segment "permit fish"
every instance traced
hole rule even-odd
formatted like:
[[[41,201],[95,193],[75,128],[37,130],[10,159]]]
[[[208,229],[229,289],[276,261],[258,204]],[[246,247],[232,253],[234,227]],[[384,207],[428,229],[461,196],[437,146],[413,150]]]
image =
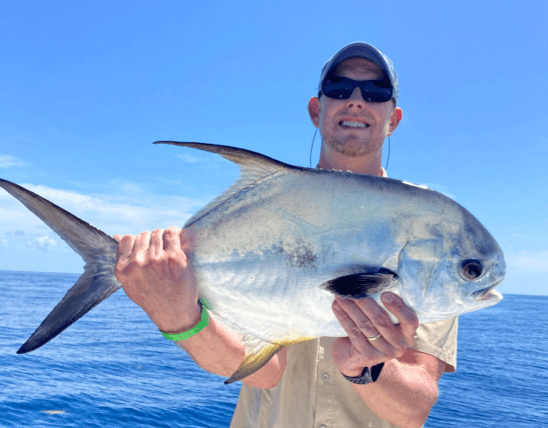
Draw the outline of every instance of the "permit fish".
[[[399,180],[355,173],[299,167],[287,164],[252,151],[226,146],[189,142],[159,141],[154,144],[170,144],[219,154],[240,166],[240,176],[230,187],[189,219],[183,227],[188,256],[196,272],[200,298],[206,300],[210,312],[231,330],[242,335],[246,354],[240,367],[225,383],[242,379],[259,369],[284,347],[323,336],[342,337],[347,335],[330,309],[336,295],[353,300],[372,296],[382,307],[381,292],[390,291],[400,296],[416,313],[421,323],[433,322],[497,304],[503,297],[494,289],[503,279],[506,271],[503,252],[493,237],[477,219],[458,203],[435,191]],[[116,240],[47,200],[11,182],[0,180],[0,186],[20,201],[68,243],[85,261],[84,273],[16,353],[27,353],[45,344],[121,287],[114,274],[117,244]]]

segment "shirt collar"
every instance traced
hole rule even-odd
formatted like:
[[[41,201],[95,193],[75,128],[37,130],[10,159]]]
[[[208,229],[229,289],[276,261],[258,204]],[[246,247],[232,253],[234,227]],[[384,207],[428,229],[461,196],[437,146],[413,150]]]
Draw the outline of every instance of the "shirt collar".
[[[382,166],[381,169],[381,175],[379,175],[386,178],[388,177],[387,172]],[[323,169],[319,167],[319,162],[316,166],[316,169]]]

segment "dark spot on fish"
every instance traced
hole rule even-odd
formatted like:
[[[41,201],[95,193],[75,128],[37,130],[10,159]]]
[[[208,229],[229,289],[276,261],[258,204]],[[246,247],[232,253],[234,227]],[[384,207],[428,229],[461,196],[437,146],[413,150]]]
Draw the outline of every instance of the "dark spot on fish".
[[[281,245],[276,247],[275,250],[278,254],[285,256],[285,261],[288,266],[295,268],[307,270],[312,270],[316,271],[318,267],[318,259],[315,250],[308,245],[306,245],[301,239],[294,244],[290,245]]]

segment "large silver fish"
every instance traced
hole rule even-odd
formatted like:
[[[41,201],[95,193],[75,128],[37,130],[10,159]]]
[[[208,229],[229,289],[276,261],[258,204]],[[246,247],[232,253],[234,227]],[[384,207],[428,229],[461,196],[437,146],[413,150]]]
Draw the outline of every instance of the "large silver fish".
[[[233,331],[244,335],[247,352],[241,366],[226,383],[242,379],[260,368],[283,347],[322,336],[347,336],[330,309],[335,295],[355,299],[371,296],[382,306],[380,294],[385,291],[395,292],[416,312],[421,323],[433,322],[493,305],[503,297],[492,289],[501,282],[505,273],[504,257],[499,245],[477,219],[457,203],[437,192],[402,181],[361,174],[296,167],[247,150],[217,145],[163,141],[159,142],[214,152],[236,163],[241,169],[239,178],[234,184],[187,221],[184,227],[188,255],[196,271],[200,296],[209,302],[211,312]],[[43,345],[121,287],[114,275],[117,241],[43,198],[8,181],[0,180],[0,186],[17,198],[47,224],[86,260],[85,272],[17,353],[26,353]]]

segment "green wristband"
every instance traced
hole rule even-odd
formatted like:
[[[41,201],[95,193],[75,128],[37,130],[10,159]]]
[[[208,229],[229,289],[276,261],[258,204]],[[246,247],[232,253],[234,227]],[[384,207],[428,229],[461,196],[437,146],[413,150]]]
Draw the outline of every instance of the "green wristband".
[[[185,340],[191,337],[199,332],[208,325],[209,321],[209,315],[207,310],[210,306],[208,302],[203,299],[199,299],[198,303],[202,306],[201,319],[196,326],[189,330],[184,332],[171,334],[160,331],[165,338],[172,341],[180,341]]]

